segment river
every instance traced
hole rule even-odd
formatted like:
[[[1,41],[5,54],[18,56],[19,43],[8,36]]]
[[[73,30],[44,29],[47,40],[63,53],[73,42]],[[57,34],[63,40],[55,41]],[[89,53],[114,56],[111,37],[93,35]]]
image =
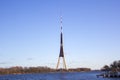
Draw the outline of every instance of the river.
[[[102,72],[97,72],[93,71],[95,72],[91,71],[93,72],[65,72],[61,73],[63,72],[51,73],[45,73],[31,74],[18,74],[14,75],[16,74],[12,75],[0,75],[0,80],[120,80],[120,78],[103,78],[101,77],[97,78],[96,75],[101,73]]]

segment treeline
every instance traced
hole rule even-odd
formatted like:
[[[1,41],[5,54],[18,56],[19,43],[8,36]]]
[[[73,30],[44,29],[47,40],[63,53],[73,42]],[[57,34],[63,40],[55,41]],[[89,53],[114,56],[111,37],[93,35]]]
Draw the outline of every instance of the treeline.
[[[17,67],[4,68],[0,68],[0,73],[1,75],[6,74],[20,74],[33,73],[38,73],[47,72],[51,72],[55,71],[55,70],[48,67],[25,67],[15,66]]]
[[[116,72],[120,72],[120,60],[116,61],[115,61],[109,65],[102,66],[104,67],[100,70],[105,71],[109,71]]]
[[[41,73],[54,72],[64,71],[65,72],[76,72],[85,71],[89,71],[92,69],[88,68],[77,68],[65,70],[66,69],[59,69],[57,70],[52,68],[46,67],[27,67],[15,66],[17,67],[4,68],[0,68],[0,75],[9,74],[21,74],[34,73]]]
[[[91,69],[89,68],[72,68],[67,70],[70,72],[79,72],[86,71],[84,72],[88,71],[91,71]]]
[[[57,72],[61,71],[66,72],[81,72],[85,71],[83,72],[91,71],[91,69],[89,68],[68,68],[70,69],[65,70],[67,69],[59,69],[55,71]]]

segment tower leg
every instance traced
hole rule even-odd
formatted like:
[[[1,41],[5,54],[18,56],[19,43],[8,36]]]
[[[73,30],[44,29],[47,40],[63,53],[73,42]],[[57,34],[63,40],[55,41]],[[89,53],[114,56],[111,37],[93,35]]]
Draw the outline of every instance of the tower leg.
[[[66,70],[67,70],[65,59],[63,56],[63,65]]]
[[[57,70],[60,62],[60,58],[59,56],[56,68]]]

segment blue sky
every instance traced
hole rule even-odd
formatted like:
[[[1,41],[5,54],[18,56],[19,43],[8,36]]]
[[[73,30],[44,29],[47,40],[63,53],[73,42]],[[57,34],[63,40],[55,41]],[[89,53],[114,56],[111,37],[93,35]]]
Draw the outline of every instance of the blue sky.
[[[94,69],[100,69],[103,65],[112,63],[115,60],[119,60],[120,58],[120,4],[120,0],[0,0],[0,67],[23,66],[46,66],[54,68],[56,67],[57,60],[59,55],[60,41],[60,16],[62,13],[63,19],[63,23],[64,43],[64,49],[66,61],[68,68],[87,67]]]

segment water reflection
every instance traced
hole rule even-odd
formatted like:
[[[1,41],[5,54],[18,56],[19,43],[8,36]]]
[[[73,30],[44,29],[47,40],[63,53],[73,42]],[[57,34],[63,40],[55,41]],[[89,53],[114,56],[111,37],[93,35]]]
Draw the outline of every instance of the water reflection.
[[[67,74],[64,72],[60,72],[59,79],[60,80],[68,80],[66,78]]]
[[[103,77],[97,78],[96,75],[101,73],[99,72],[60,72],[58,73],[47,73],[33,74],[28,74],[14,75],[4,75],[0,76],[0,80],[120,80],[120,78],[101,78]]]

